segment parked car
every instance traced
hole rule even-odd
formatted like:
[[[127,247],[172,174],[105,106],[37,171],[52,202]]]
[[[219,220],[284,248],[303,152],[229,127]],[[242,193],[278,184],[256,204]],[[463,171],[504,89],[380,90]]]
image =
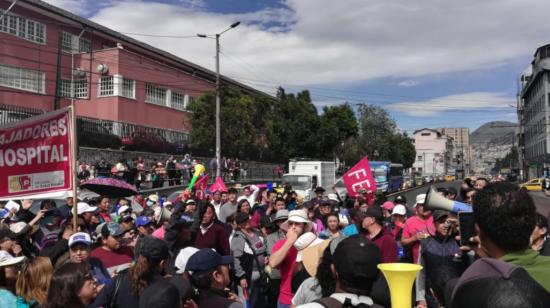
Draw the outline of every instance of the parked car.
[[[414,180],[415,186],[421,186],[425,184],[426,183],[424,177],[423,177],[420,175],[414,175]]]
[[[530,191],[542,191],[542,183],[544,179],[540,178],[536,178],[531,180],[530,180],[527,182],[519,185],[520,189],[524,189]]]
[[[430,183],[434,182],[434,177],[432,176],[424,176],[424,183]]]
[[[415,187],[415,182],[413,177],[409,175],[404,175],[403,178],[403,186],[402,188],[403,190],[408,189],[414,187]]]
[[[445,181],[448,182],[452,182],[456,180],[456,176],[454,175],[447,174],[449,175],[445,175]]]

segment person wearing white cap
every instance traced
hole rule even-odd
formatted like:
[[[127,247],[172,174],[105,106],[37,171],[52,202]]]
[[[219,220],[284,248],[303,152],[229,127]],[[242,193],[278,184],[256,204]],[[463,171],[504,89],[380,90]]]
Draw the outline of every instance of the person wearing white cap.
[[[401,204],[397,204],[393,209],[391,214],[392,216],[392,221],[390,225],[391,227],[391,231],[396,241],[401,241],[403,227],[406,221],[407,217],[406,218],[407,210],[405,206]]]
[[[68,241],[69,254],[69,258],[66,262],[81,263],[87,263],[89,267],[90,272],[96,281],[99,285],[108,284],[112,281],[108,272],[101,261],[96,258],[90,257],[91,246],[92,244],[92,240],[89,234],[84,232],[78,232],[72,235],[71,235]]]
[[[286,239],[283,239],[277,242],[273,248],[271,256],[269,260],[269,265],[274,268],[279,268],[281,275],[281,279],[280,292],[278,300],[279,306],[290,306],[293,295],[291,288],[292,277],[296,263],[296,259],[299,251],[293,245],[302,234],[311,230],[311,223],[308,219],[307,214],[304,210],[294,210],[289,213],[288,220],[284,222],[281,226],[282,229],[287,231]]]
[[[414,206],[416,211],[416,215],[407,219],[403,228],[401,243],[406,251],[405,255],[409,255],[408,252],[412,253],[412,262],[417,263],[418,261],[420,244],[420,240],[426,238],[435,234],[435,228],[433,222],[432,214],[430,210],[425,210],[424,205],[426,198],[426,194],[419,194],[416,198],[416,202]]]
[[[189,260],[199,249],[192,247],[187,247],[182,249],[181,249],[176,258],[174,264],[176,271],[176,275],[173,275],[170,279],[170,283],[171,283],[178,288],[181,298],[184,303],[186,300],[191,298],[193,294],[193,289],[190,282],[189,275],[193,273],[186,271],[186,266]]]

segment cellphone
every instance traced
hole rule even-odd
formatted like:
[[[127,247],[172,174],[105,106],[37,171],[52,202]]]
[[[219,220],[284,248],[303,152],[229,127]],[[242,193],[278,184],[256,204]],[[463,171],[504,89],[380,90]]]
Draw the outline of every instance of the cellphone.
[[[476,235],[475,226],[473,212],[459,212],[458,215],[460,235],[461,239],[460,244],[464,246],[469,245],[472,243],[468,240]]]

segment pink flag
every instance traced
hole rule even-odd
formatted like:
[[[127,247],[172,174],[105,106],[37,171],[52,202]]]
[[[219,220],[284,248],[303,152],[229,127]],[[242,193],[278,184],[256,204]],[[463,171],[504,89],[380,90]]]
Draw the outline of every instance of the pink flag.
[[[209,189],[210,192],[213,193],[217,191],[223,192],[228,190],[227,189],[227,188],[223,181],[221,177],[218,177],[214,183],[213,183]]]
[[[208,176],[206,175],[204,176],[203,176],[199,179],[196,181],[195,186],[197,190],[206,190],[206,189],[208,182]]]
[[[345,173],[343,177],[343,181],[346,187],[348,195],[352,197],[356,196],[359,190],[363,188],[369,191],[376,192],[376,183],[372,175],[367,156],[360,161],[352,168]]]

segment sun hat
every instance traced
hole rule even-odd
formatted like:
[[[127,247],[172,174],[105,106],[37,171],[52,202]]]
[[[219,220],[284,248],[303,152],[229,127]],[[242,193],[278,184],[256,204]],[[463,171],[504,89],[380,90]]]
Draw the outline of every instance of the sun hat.
[[[98,211],[98,207],[91,206],[87,203],[83,202],[78,202],[77,205],[77,215],[81,215],[88,212],[94,213]]]
[[[407,210],[404,205],[400,204],[398,204],[393,208],[392,215],[401,215],[405,216],[407,212]]]
[[[382,204],[382,208],[383,208],[389,211],[392,211],[395,205],[394,203],[390,201],[387,201]]]
[[[298,238],[294,244],[294,246],[298,251],[297,255],[296,262],[301,262],[303,257],[302,256],[303,251],[308,247],[312,247],[318,245],[323,242],[323,240],[317,237],[314,233],[310,232],[306,232],[299,237]]]
[[[275,215],[275,219],[274,217],[273,222],[275,222],[281,220],[286,220],[288,219],[289,211],[285,209],[281,209],[283,210],[278,210]]]
[[[14,257],[6,251],[2,250],[0,250],[0,267],[9,266],[17,264],[22,262],[26,259],[25,258],[24,256],[17,257]]]
[[[305,268],[311,277],[316,277],[317,268],[320,262],[321,257],[322,257],[325,250],[329,245],[331,241],[329,238],[316,245],[311,245],[303,250],[302,255],[302,261]]]
[[[92,242],[91,238],[89,234],[84,232],[78,232],[72,235],[71,235],[68,241],[68,246],[71,247],[75,244],[80,243],[82,243],[88,246],[91,246]]]
[[[229,265],[234,262],[234,258],[231,256],[222,256],[215,251],[209,248],[203,248],[193,254],[189,259],[186,265],[186,270],[195,273],[212,271],[216,269],[221,265]]]
[[[131,208],[129,206],[125,205],[123,206],[122,206],[118,209],[117,214],[118,215],[120,216],[122,213],[126,211],[131,210]]]
[[[187,247],[182,249],[181,249],[177,256],[175,260],[176,274],[181,274],[185,272],[186,266],[189,260],[195,253],[199,251],[200,250],[194,247]]]
[[[297,210],[293,210],[289,212],[288,219],[283,224],[282,223],[280,228],[283,230],[288,230],[288,222],[290,222],[305,223],[306,225],[304,232],[307,232],[311,230],[311,225],[312,225],[311,221],[309,221],[306,211],[299,209]]]
[[[416,201],[414,207],[416,207],[420,204],[424,205],[426,198],[426,194],[420,194],[416,196]]]
[[[328,200],[339,202],[339,200],[337,194],[333,193],[331,193],[327,195]]]

